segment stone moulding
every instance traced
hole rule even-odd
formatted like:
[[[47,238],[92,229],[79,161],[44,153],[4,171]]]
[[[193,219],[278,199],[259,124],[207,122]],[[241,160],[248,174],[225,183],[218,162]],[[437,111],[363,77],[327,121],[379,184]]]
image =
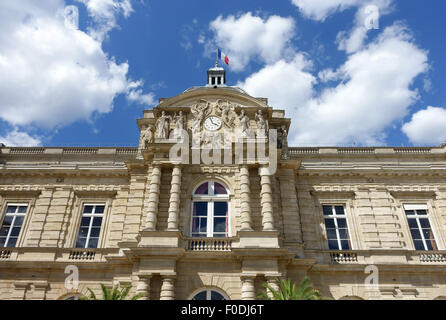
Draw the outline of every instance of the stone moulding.
[[[419,199],[436,199],[436,192],[434,191],[428,191],[408,190],[404,190],[398,191],[392,190],[388,190],[390,194],[393,198],[399,199],[412,199],[410,200]]]
[[[353,191],[344,191],[340,190],[338,191],[334,190],[326,191],[322,191],[312,190],[314,191],[310,191],[310,194],[315,197],[320,198],[332,198],[347,199],[351,199],[355,198],[355,192]]]
[[[30,198],[34,198],[38,197],[41,193],[41,190],[26,190],[28,189],[23,190],[22,188],[15,188],[11,190],[6,190],[2,188],[1,190],[0,188],[0,196],[3,197],[13,197]]]

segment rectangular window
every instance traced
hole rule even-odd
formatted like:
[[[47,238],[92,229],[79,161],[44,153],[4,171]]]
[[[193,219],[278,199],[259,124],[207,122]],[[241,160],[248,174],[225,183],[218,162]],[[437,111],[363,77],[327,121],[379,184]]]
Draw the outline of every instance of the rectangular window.
[[[226,202],[214,202],[213,205],[213,232],[212,236],[215,237],[227,237],[228,235],[228,203]]]
[[[192,237],[228,237],[228,202],[224,201],[195,201],[193,204],[192,229],[191,233]]]
[[[0,247],[15,247],[17,243],[18,239],[25,217],[28,205],[29,204],[7,204],[6,210],[0,231]]]
[[[208,203],[206,202],[194,202],[193,205],[193,211],[192,232],[192,236],[195,237],[206,237],[207,235],[208,209]]]
[[[100,233],[104,214],[105,204],[84,204],[82,212],[82,216],[79,231],[76,242],[75,247],[78,248],[97,248],[98,246]]]
[[[324,217],[327,236],[328,242],[329,250],[350,250],[351,248],[350,238],[348,228],[346,215],[344,206],[340,206],[324,205],[323,210]]]
[[[431,227],[428,215],[428,210],[426,205],[404,205],[404,208],[413,241],[415,249],[422,251],[426,250],[427,251],[438,250],[434,235]]]

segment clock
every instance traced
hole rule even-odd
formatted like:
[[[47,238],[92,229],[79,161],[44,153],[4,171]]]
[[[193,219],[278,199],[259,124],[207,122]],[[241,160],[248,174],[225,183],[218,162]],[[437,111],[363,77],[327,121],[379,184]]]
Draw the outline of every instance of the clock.
[[[204,122],[204,126],[207,130],[211,131],[215,131],[221,128],[222,124],[221,119],[215,116],[211,116],[207,118],[206,119]]]

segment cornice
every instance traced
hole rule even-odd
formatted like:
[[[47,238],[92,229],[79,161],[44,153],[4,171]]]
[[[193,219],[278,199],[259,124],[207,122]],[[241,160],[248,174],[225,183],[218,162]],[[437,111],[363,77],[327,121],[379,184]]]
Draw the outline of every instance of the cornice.
[[[404,199],[408,198],[409,199],[435,199],[436,197],[436,193],[435,191],[431,191],[425,190],[427,191],[415,190],[394,190],[388,189],[388,190],[392,197],[397,198]]]
[[[80,198],[84,198],[89,197],[89,198],[94,197],[94,198],[98,197],[105,198],[114,198],[117,194],[117,190],[104,190],[98,189],[90,188],[87,190],[74,190],[75,195]]]
[[[198,98],[202,98],[204,96],[222,96],[226,98],[234,98],[239,100],[244,101],[250,106],[266,108],[269,108],[263,99],[253,97],[243,93],[229,89],[221,88],[208,88],[205,87],[182,93],[170,98],[166,99],[162,99],[160,103],[156,108],[160,108],[174,106],[182,101],[187,100]]]
[[[31,198],[36,198],[41,194],[41,190],[35,190],[19,189],[19,188],[11,190],[7,190],[4,188],[0,188],[0,196],[5,197],[12,197]]]
[[[347,199],[353,198],[355,197],[355,193],[354,191],[340,190],[313,190],[309,193],[313,196],[319,198],[329,198],[334,197],[338,198]]]

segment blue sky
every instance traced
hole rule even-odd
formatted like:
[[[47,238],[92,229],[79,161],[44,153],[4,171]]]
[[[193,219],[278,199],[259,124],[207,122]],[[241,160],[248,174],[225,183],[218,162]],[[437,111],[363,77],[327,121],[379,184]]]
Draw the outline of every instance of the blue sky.
[[[241,86],[251,95],[268,97],[273,107],[285,110],[294,123],[289,137],[293,146],[324,145],[437,145],[446,141],[446,96],[444,86],[446,72],[444,31],[446,23],[443,17],[446,7],[444,1],[386,0],[283,0],[279,1],[253,0],[219,2],[215,1],[83,0],[44,0],[37,5],[30,0],[21,0],[20,4],[6,3],[0,15],[0,80],[0,140],[9,145],[84,146],[136,146],[138,141],[136,119],[142,116],[142,110],[156,106],[158,98],[177,95],[189,87],[206,84],[206,69],[215,63],[215,47],[220,47],[231,59],[227,72],[228,84]],[[364,29],[370,6],[379,12],[379,29]],[[79,25],[68,26],[64,9],[73,5],[78,9]]]

